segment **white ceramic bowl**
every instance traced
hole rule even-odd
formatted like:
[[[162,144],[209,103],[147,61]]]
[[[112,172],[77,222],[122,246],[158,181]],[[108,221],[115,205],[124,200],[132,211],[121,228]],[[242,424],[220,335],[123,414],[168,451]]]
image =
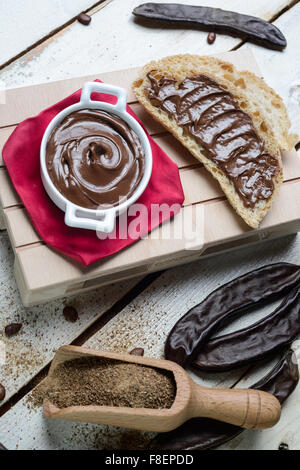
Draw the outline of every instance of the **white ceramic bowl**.
[[[125,89],[111,85],[97,82],[86,82],[82,88],[81,98],[79,103],[70,106],[59,113],[49,124],[45,132],[41,143],[40,154],[41,176],[46,192],[52,200],[59,208],[65,212],[65,222],[68,226],[93,230],[101,232],[109,233],[113,231],[115,224],[116,216],[125,211],[142,195],[148,184],[152,170],[152,153],[149,141],[143,129],[140,125],[126,110],[127,92]],[[104,111],[117,116],[128,124],[128,125],[137,135],[143,147],[145,154],[145,164],[144,173],[141,180],[133,194],[124,202],[115,206],[100,210],[95,210],[82,207],[71,202],[62,195],[55,186],[49,176],[46,165],[46,149],[47,143],[52,132],[62,121],[66,116],[81,109],[95,109]],[[118,101],[115,105],[98,101],[92,101],[90,97],[92,92],[98,92],[116,96]]]

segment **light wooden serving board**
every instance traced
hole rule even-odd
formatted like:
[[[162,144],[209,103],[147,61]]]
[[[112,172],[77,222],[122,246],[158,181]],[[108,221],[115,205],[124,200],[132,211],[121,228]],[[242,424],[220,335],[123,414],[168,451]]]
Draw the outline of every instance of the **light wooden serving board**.
[[[180,220],[178,216],[155,230],[148,239],[140,240],[121,252],[94,264],[87,268],[46,246],[34,229],[25,209],[13,188],[2,160],[0,162],[0,196],[1,220],[7,229],[15,255],[15,274],[24,305],[28,306],[76,293],[85,292],[105,284],[178,265],[210,255],[260,241],[300,231],[300,159],[295,151],[283,152],[284,180],[279,196],[258,230],[251,230],[232,209],[216,182],[209,174],[175,138],[168,133],[144,111],[131,90],[131,85],[137,74],[137,68],[121,71],[71,79],[27,87],[8,90],[6,94],[6,103],[0,117],[0,149],[18,123],[58,101],[82,86],[85,81],[99,78],[106,82],[121,86],[128,90],[128,102],[134,111],[142,121],[152,137],[178,166],[185,195],[183,213],[190,217],[200,213],[203,217],[203,231],[195,242],[193,248],[186,246],[186,239],[174,240],[163,239],[162,234],[166,229],[166,224],[170,224],[174,229]],[[248,49],[224,54],[218,56],[234,63],[239,69],[247,69],[259,74],[253,55]]]

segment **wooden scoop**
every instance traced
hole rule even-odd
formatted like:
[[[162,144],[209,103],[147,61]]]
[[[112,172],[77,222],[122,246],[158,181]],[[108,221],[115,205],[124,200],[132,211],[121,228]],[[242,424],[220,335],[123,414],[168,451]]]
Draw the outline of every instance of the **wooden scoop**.
[[[140,364],[166,370],[173,373],[176,386],[176,397],[170,409],[158,409],[100,406],[73,406],[62,409],[57,408],[48,400],[44,399],[44,413],[46,417],[51,418],[117,426],[126,428],[160,432],[166,432],[176,428],[189,419],[196,417],[206,417],[226,422],[249,429],[261,429],[270,427],[276,424],[280,418],[281,408],[277,399],[272,394],[252,389],[212,389],[203,387],[195,383],[189,376],[184,369],[174,362],[123,354],[86,349],[72,346],[64,346],[57,351],[49,372],[49,376],[53,375],[56,367],[63,362],[78,358],[96,357],[119,360],[124,362]]]

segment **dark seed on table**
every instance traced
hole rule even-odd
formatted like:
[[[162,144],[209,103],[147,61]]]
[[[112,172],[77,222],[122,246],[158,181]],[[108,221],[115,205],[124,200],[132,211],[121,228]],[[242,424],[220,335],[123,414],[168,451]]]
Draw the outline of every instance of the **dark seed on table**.
[[[144,356],[144,349],[142,348],[135,348],[128,354],[139,356]]]
[[[1,383],[0,386],[0,401],[3,401],[6,395],[6,391],[3,385]]]
[[[65,306],[63,310],[63,314],[66,320],[70,322],[75,323],[78,319],[78,313],[76,309],[74,307],[70,306]]]
[[[285,443],[281,443],[279,446],[278,450],[289,450],[289,446]]]
[[[216,33],[212,32],[210,32],[207,37],[207,40],[208,44],[213,44],[216,38]]]
[[[92,17],[84,13],[82,13],[77,16],[77,20],[82,24],[85,25],[89,25],[91,21]]]
[[[11,323],[5,327],[5,335],[8,337],[10,337],[18,333],[22,327],[22,323]]]

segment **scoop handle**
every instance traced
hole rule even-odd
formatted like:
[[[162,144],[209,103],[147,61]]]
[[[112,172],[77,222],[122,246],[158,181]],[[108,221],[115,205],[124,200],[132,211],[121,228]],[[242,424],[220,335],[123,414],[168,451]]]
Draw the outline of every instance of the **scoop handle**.
[[[205,417],[225,422],[248,429],[264,429],[274,426],[280,418],[281,412],[281,407],[279,402],[273,395],[259,390],[251,389],[211,389],[199,386],[193,382],[192,389],[192,399],[190,405],[191,417]]]

